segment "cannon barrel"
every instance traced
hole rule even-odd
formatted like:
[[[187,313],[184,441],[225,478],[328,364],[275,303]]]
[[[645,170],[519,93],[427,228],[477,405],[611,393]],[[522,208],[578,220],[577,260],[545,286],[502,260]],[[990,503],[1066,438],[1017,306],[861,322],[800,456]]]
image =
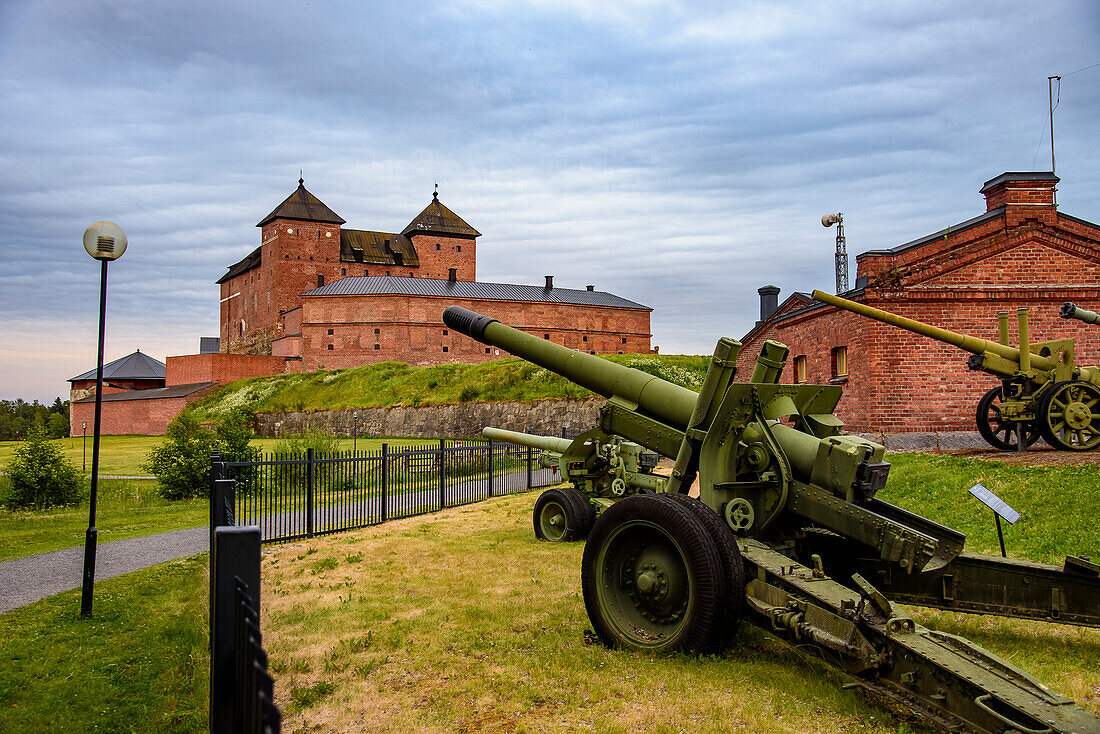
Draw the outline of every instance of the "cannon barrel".
[[[1089,324],[1100,324],[1100,314],[1093,311],[1081,308],[1070,302],[1065,302],[1060,311],[1060,317],[1067,319],[1074,318]]]
[[[564,453],[573,442],[569,439],[530,434],[491,427],[484,427],[482,433],[485,437],[493,440],[511,443],[560,454]]]
[[[830,294],[815,289],[812,294],[812,298],[827,304],[865,316],[872,319],[953,345],[973,354],[991,353],[1015,362],[1020,363],[1020,350],[1014,347],[999,343],[950,331]],[[1029,352],[1031,367],[1043,370],[1053,370],[1059,363],[1055,360]]]
[[[663,420],[684,430],[690,421],[698,396],[696,392],[634,369],[621,366],[600,358],[562,346],[505,325],[495,319],[458,306],[451,306],[444,311],[443,320],[446,325],[483,343],[496,346],[556,373],[596,393],[608,398],[616,396],[639,405],[640,411]]]

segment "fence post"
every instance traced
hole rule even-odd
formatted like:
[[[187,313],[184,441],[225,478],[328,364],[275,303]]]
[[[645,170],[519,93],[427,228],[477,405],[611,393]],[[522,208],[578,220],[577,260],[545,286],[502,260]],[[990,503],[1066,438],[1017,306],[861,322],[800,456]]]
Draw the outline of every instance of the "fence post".
[[[494,448],[492,439],[488,439],[488,446],[489,467],[488,480],[488,495],[490,498],[494,496],[494,489],[493,485],[494,481],[495,466],[494,461]]]
[[[532,447],[528,446],[526,448],[526,485],[529,491],[533,485],[532,468]]]
[[[445,439],[440,438],[439,443],[439,510],[444,509],[445,505],[446,456]]]
[[[313,537],[314,533],[314,504],[315,482],[315,453],[313,448],[307,448],[306,505],[306,529],[307,537]]]
[[[387,509],[389,470],[389,462],[388,445],[384,442],[381,447],[381,458],[382,462],[381,473],[381,513],[380,522],[387,522]]]
[[[237,698],[236,681],[234,674],[236,577],[248,586],[259,618],[260,564],[260,531],[258,527],[218,527],[215,531],[215,541],[211,551],[211,577],[213,588],[210,603],[210,633],[211,655],[210,688],[210,734],[230,734],[233,730],[234,702]]]

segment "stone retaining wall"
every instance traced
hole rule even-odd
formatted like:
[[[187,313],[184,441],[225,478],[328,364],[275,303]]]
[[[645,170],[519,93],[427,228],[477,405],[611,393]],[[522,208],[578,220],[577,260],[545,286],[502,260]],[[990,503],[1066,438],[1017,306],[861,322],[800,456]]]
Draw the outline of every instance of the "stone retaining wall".
[[[598,410],[605,401],[601,397],[581,401],[547,400],[529,402],[471,403],[415,407],[358,408],[357,432],[359,436],[430,437],[478,437],[485,425],[535,434],[561,436],[563,427],[569,436],[591,428],[598,423]],[[310,429],[316,429],[332,435],[350,437],[353,431],[353,409],[340,410],[257,414],[257,432],[260,437],[277,437],[298,434]]]

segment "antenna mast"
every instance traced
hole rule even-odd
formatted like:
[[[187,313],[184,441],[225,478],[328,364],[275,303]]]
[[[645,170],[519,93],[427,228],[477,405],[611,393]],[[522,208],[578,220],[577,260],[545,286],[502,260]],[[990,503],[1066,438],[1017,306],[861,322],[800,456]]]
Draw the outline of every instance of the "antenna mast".
[[[1056,104],[1053,91],[1053,84],[1054,80],[1058,80],[1059,84],[1059,100],[1060,98],[1060,84],[1061,76],[1048,76],[1049,117],[1050,125],[1051,159],[1051,172],[1056,173],[1055,162],[1054,135],[1054,122],[1053,115]],[[1053,195],[1053,203],[1057,207],[1056,192],[1056,186]]]
[[[835,262],[836,282],[836,293],[840,294],[848,291],[848,261],[846,251],[846,243],[843,225],[843,217],[841,213],[824,215],[821,220],[823,226],[828,227],[835,223],[837,226]]]

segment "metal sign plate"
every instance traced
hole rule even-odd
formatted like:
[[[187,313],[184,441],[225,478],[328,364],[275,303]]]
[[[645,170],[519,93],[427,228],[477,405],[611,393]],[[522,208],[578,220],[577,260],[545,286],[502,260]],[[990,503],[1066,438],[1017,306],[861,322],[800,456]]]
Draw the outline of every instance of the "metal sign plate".
[[[1020,513],[1016,511],[992,492],[979,483],[970,488],[969,492],[1000,516],[1010,523],[1014,524],[1020,517]]]

